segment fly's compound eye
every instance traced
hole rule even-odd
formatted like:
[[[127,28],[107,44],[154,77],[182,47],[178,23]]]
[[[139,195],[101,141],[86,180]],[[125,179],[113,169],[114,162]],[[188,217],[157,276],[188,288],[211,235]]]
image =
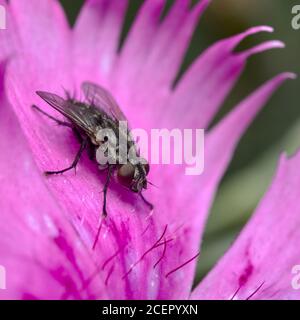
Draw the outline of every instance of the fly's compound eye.
[[[119,182],[123,185],[129,188],[131,185],[134,179],[135,172],[135,168],[132,164],[128,163],[123,165],[118,169],[117,175]]]

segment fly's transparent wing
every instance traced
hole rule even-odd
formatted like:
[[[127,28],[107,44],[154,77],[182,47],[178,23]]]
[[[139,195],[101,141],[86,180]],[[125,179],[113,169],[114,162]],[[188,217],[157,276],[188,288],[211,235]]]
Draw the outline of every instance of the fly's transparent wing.
[[[55,109],[61,113],[73,123],[80,128],[89,135],[93,135],[95,129],[99,123],[99,119],[101,119],[102,113],[95,108],[91,109],[86,107],[84,104],[79,104],[73,103],[67,100],[65,100],[57,95],[52,93],[40,91],[35,92],[45,101]]]
[[[81,87],[86,99],[89,103],[105,113],[116,121],[126,121],[127,125],[127,129],[126,130],[119,127],[119,134],[125,136],[126,136],[129,145],[135,148],[136,155],[139,155],[139,151],[134,141],[134,139],[130,131],[127,119],[112,95],[104,88],[94,83],[88,82],[83,82]],[[121,148],[121,146],[118,147]]]
[[[121,110],[119,106],[111,94],[104,88],[96,84],[89,82],[84,82],[81,87],[86,99],[87,99],[88,103],[89,103],[97,107],[102,110],[107,114],[112,117],[116,120],[121,121],[127,121],[127,120],[125,116]]]

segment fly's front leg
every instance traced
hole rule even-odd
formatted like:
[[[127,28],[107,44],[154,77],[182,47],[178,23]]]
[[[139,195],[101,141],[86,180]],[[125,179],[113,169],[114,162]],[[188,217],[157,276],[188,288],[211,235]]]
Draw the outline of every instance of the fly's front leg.
[[[87,145],[88,139],[89,138],[86,138],[81,141],[81,143],[80,148],[76,155],[76,156],[72,164],[68,167],[62,170],[56,171],[46,171],[45,174],[47,175],[60,174],[70,170],[74,168],[76,169],[76,167],[80,159],[83,152]]]
[[[140,196],[144,202],[150,209],[152,211],[154,209],[154,205],[147,200],[140,191]]]
[[[103,190],[103,196],[104,194],[103,202],[103,206],[102,213],[103,217],[105,217],[107,216],[106,205],[106,200],[108,188],[111,178],[113,167],[114,166],[110,165],[108,167],[108,171],[106,179]]]
[[[87,152],[90,160],[95,160],[96,153],[95,152],[95,147],[92,142],[89,141],[87,148]]]
[[[36,105],[32,105],[32,108],[36,110],[42,114],[46,116],[57,123],[58,125],[65,126],[71,128],[72,128],[72,125],[70,123],[63,121],[60,120],[50,115],[41,109],[37,106]]]

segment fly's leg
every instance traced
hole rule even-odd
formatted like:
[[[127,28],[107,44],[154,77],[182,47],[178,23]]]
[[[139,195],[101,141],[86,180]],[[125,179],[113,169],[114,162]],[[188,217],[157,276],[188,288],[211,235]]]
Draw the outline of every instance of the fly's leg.
[[[103,190],[103,196],[104,194],[103,202],[102,213],[102,217],[105,218],[107,217],[106,202],[107,193],[109,184],[110,182],[113,169],[113,167],[112,165],[108,165],[108,170],[106,179]],[[102,220],[97,232],[95,240],[92,248],[94,250],[98,241],[100,233],[103,220]]]
[[[56,171],[46,171],[45,174],[47,175],[60,174],[70,170],[74,168],[76,169],[76,167],[85,148],[86,148],[88,140],[85,138],[86,139],[82,139],[79,151],[78,151],[74,160],[72,164],[68,167],[62,170]]]
[[[78,130],[74,127],[72,127],[73,132],[79,142],[82,143],[83,140],[87,140],[86,135],[84,139],[83,137]]]
[[[94,160],[95,158],[95,147],[92,142],[88,139],[86,149],[87,149],[87,153],[90,160]],[[80,143],[82,142],[83,138],[80,132],[74,127],[73,126],[73,131],[77,139]]]
[[[60,120],[50,115],[41,109],[37,106],[36,105],[32,105],[32,109],[33,108],[38,111],[42,114],[46,116],[57,123],[57,124],[68,127],[72,128],[72,125],[70,123],[63,121]]]
[[[95,154],[95,146],[89,141],[87,148],[87,152],[90,160],[94,160],[96,155]]]
[[[107,216],[106,205],[106,200],[108,188],[110,181],[112,173],[113,166],[111,165],[108,166],[108,171],[106,179],[103,190],[103,196],[104,194],[103,203],[102,216],[105,217]]]
[[[147,200],[140,191],[140,196],[144,202],[150,209],[152,211],[154,209],[154,205]]]

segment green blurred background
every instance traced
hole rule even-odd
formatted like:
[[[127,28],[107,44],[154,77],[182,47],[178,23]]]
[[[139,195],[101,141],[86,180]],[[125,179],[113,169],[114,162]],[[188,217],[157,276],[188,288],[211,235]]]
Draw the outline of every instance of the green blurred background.
[[[291,154],[300,146],[300,107],[298,101],[299,79],[287,83],[277,92],[255,121],[241,141],[230,167],[222,181],[213,206],[204,238],[201,259],[198,270],[196,282],[203,277],[228,248],[252,213],[268,186],[275,169],[279,154],[284,150]],[[217,116],[216,121],[229,111],[234,105],[258,86],[273,76],[283,71],[293,71],[299,74],[300,70],[300,30],[296,31],[291,28],[291,21],[293,16],[291,12],[293,6],[300,3],[300,1],[278,0],[214,0],[199,24],[183,64],[182,71],[208,46],[218,40],[240,32],[252,26],[261,25],[269,25],[275,28],[274,34],[259,34],[244,41],[238,50],[243,49],[269,39],[279,39],[286,43],[286,49],[268,51],[251,58],[241,79],[225,103],[221,111]],[[84,0],[61,0],[69,17],[71,25],[73,24]],[[137,11],[143,0],[131,0],[124,28],[124,38]],[[173,1],[168,1],[169,8]]]

